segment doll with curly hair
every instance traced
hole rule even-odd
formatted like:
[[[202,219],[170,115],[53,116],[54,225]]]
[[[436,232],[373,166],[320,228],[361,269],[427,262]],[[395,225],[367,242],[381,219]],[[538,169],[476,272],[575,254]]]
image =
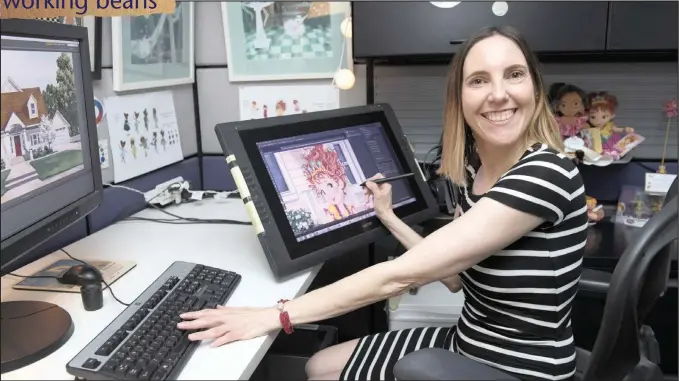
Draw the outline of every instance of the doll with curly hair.
[[[594,92],[589,94],[589,98],[590,108],[588,114],[588,124],[599,129],[600,131],[603,153],[610,155],[617,159],[620,155],[620,151],[615,145],[627,134],[633,133],[634,129],[630,127],[617,127],[613,120],[615,117],[615,112],[618,105],[618,101],[616,97],[606,92]]]

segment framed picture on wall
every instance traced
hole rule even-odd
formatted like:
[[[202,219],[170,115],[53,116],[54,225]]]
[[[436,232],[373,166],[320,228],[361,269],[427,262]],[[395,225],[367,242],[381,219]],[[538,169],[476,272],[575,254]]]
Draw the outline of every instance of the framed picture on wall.
[[[278,2],[222,2],[222,15],[226,47],[229,78],[231,82],[332,78],[339,67],[353,69],[353,60],[351,52],[351,43],[348,43],[341,32],[341,24],[351,13],[350,2],[300,2],[280,1]]]
[[[100,80],[102,67],[101,59],[102,55],[102,18],[93,16],[75,17],[62,17],[40,18],[45,21],[61,23],[86,27],[88,31],[89,52],[91,68],[91,75],[93,80]]]
[[[113,91],[124,91],[173,86],[193,83],[195,79],[194,68],[194,31],[194,2],[177,2],[174,14],[155,14],[147,16],[125,16],[112,18]]]

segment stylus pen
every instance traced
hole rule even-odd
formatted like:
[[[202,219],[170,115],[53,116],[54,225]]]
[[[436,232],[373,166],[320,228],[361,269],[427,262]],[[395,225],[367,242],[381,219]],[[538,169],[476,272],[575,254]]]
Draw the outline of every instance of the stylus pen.
[[[377,179],[369,180],[365,182],[361,183],[361,186],[365,186],[366,182],[370,181],[376,184],[379,184],[387,182],[391,182],[397,180],[414,176],[414,173],[408,173],[404,174],[398,175],[395,176]]]

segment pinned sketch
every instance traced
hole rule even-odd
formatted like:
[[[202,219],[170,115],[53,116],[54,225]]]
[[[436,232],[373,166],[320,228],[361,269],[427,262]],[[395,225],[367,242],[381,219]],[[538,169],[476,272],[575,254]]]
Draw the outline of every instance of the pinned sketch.
[[[331,84],[323,84],[321,85],[297,85],[261,86],[257,85],[247,86],[240,86],[239,90],[240,108],[240,116],[241,120],[259,119],[277,116],[288,115],[335,109],[339,108],[339,90]]]
[[[108,168],[109,166],[109,157],[108,140],[106,139],[101,139],[103,140],[99,140],[98,145],[99,149],[98,153],[100,165],[102,169]]]
[[[105,100],[106,112],[114,174],[114,182],[121,182],[179,161],[183,160],[172,93],[168,91],[111,97]]]

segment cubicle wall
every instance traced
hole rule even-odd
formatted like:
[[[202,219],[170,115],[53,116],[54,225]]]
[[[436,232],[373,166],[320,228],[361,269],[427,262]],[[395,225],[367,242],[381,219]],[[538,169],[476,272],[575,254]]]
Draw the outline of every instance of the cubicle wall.
[[[203,158],[203,177],[205,189],[231,189],[235,188],[223,156],[221,147],[214,131],[215,124],[239,120],[239,88],[243,83],[230,83],[228,77],[227,61],[220,2],[196,2],[196,19],[201,21],[197,23],[196,36],[196,83],[198,98],[198,108]],[[352,89],[340,92],[340,108],[366,104],[366,78],[365,65],[354,65],[356,83]],[[304,80],[255,82],[259,85],[266,84],[278,85],[297,84],[331,84],[332,78],[318,80]]]

